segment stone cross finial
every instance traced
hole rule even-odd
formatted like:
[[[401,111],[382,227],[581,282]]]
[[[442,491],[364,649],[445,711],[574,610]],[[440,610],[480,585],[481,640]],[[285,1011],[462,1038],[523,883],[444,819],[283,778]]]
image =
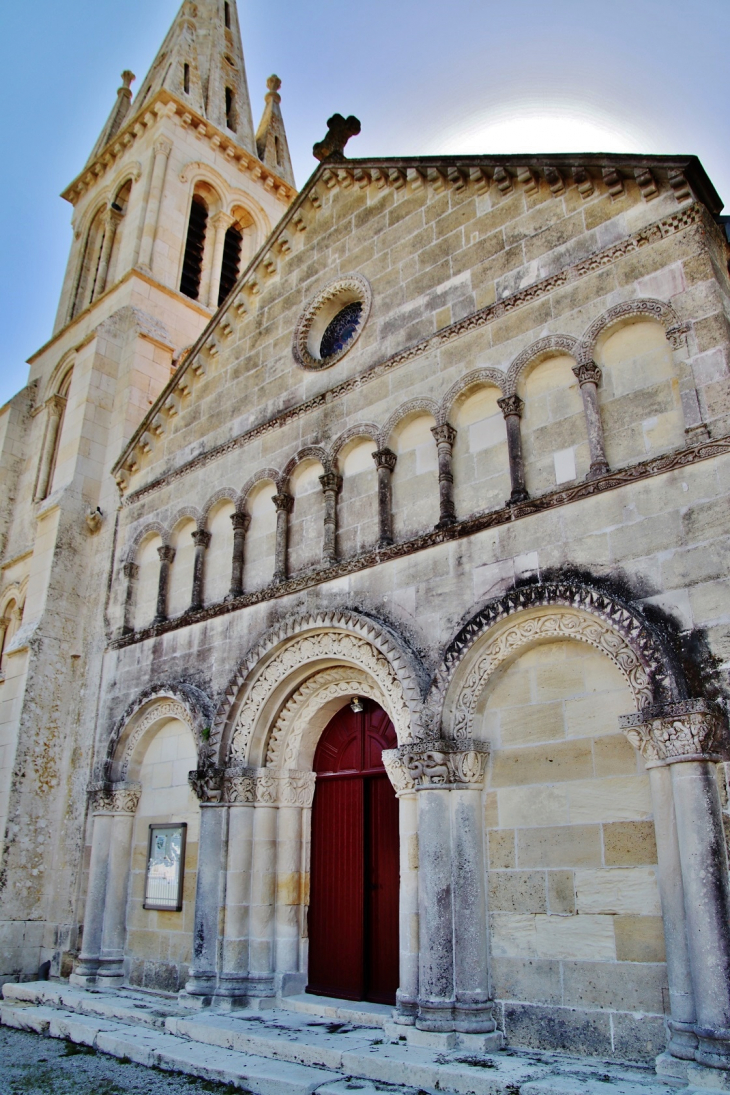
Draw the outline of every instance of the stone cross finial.
[[[361,122],[354,116],[350,116],[346,119],[338,113],[328,119],[328,131],[323,141],[316,143],[313,147],[313,155],[321,162],[341,161],[345,159],[344,149],[350,137],[358,135],[361,131]]]

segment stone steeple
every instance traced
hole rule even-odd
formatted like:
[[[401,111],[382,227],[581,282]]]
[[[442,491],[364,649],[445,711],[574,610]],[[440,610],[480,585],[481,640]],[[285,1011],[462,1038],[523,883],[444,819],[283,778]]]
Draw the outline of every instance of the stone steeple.
[[[104,126],[87,162],[91,163],[120,130],[129,113],[132,100],[131,84],[135,79],[134,73],[126,69],[122,74],[123,85],[117,90],[117,99],[107,121]]]
[[[132,105],[135,114],[161,89],[166,90],[184,102],[189,102],[191,109],[222,130],[229,130],[236,134],[236,143],[256,155],[251,108],[247,82],[236,0],[185,0],[180,9]]]
[[[284,124],[280,106],[281,97],[278,93],[282,83],[278,76],[272,75],[267,82],[268,92],[265,97],[265,108],[256,133],[256,145],[259,159],[278,174],[284,180],[294,186],[295,184]]]

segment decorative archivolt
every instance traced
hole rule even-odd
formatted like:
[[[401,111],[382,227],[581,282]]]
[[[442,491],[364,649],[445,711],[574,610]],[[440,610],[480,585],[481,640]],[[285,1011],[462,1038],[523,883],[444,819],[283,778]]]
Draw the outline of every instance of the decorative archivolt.
[[[363,696],[371,699],[387,709],[388,698],[375,680],[367,671],[350,666],[339,666],[316,673],[297,689],[282,709],[271,732],[266,751],[265,767],[292,769],[303,767],[298,761],[303,748],[307,754],[313,753],[319,733],[324,728],[317,723],[316,714],[333,702],[343,697]]]
[[[191,520],[196,523],[196,527],[202,527],[203,520],[203,516],[200,510],[192,506],[185,506],[178,510],[170,524],[170,528],[174,533],[180,523],[185,520]]]
[[[682,323],[671,305],[661,300],[649,298],[639,298],[617,304],[598,317],[583,334],[578,350],[578,363],[583,364],[593,359],[599,338],[613,327],[620,324],[633,317],[644,317],[656,320],[664,327],[665,333],[673,348],[679,349],[688,330],[688,325]]]
[[[520,353],[510,365],[506,375],[505,394],[510,395],[516,393],[518,381],[522,373],[534,362],[549,356],[565,354],[576,357],[579,341],[571,336],[558,334],[545,337],[533,343]]]
[[[209,697],[197,687],[185,684],[157,685],[144,690],[129,706],[115,725],[109,740],[102,771],[97,773],[97,781],[125,781],[139,745],[152,726],[163,720],[176,719],[189,727],[198,748],[199,763],[206,763],[208,759],[208,745],[206,734],[212,721],[213,709]]]
[[[474,387],[496,387],[501,394],[505,394],[506,375],[501,370],[494,368],[481,368],[472,371],[454,383],[440,400],[437,416],[437,424],[442,425],[448,423],[454,406],[460,395]]]
[[[287,463],[282,474],[282,480],[287,483],[299,464],[307,460],[311,460],[319,462],[322,466],[325,473],[331,471],[331,460],[330,455],[324,447],[313,445],[301,448]]]
[[[432,416],[438,423],[439,406],[434,400],[427,398],[415,398],[402,405],[393,413],[379,432],[377,440],[380,449],[387,445],[394,430],[404,419],[416,414],[426,414]]]
[[[249,764],[254,753],[263,755],[270,725],[270,706],[278,699],[279,710],[316,668],[343,666],[354,667],[368,676],[379,692],[378,699],[393,721],[399,741],[407,741],[420,734],[420,713],[423,675],[413,656],[388,629],[362,615],[345,611],[288,619],[274,629],[252,650],[226,690],[212,726],[209,745],[212,763],[223,766]],[[290,681],[289,697],[285,694]]]
[[[595,588],[564,583],[544,583],[519,589],[490,603],[470,620],[449,645],[427,701],[430,724],[437,731],[443,719],[444,736],[456,738],[470,737],[479,697],[492,674],[522,649],[543,641],[569,639],[589,644],[606,655],[622,673],[633,696],[638,711],[656,702],[665,702],[681,698],[682,688],[676,677],[671,658],[639,614],[623,602]]]
[[[276,490],[279,491],[283,488],[283,475],[275,469],[271,468],[263,468],[249,479],[240,492],[236,506],[237,510],[242,511],[245,507],[246,502],[252,490],[261,482],[269,480],[274,484]]]
[[[134,562],[138,551],[144,540],[151,536],[156,534],[160,536],[163,545],[169,545],[170,539],[169,531],[159,522],[154,521],[145,524],[137,533],[132,541],[126,556],[125,562]]]
[[[331,446],[330,451],[330,460],[331,466],[334,470],[340,454],[346,445],[355,440],[369,440],[377,445],[377,440],[380,428],[374,423],[366,423],[354,424],[337,437]]]
[[[206,528],[212,510],[221,502],[228,502],[238,509],[239,501],[239,494],[234,488],[221,488],[212,495],[206,503],[202,513],[199,527],[202,529]]]

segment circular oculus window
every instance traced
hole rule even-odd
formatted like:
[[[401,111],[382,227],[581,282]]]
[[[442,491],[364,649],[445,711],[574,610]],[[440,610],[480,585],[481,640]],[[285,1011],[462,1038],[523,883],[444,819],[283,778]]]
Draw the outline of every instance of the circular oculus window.
[[[298,364],[307,369],[317,370],[329,367],[341,359],[352,347],[360,336],[370,312],[372,295],[368,281],[360,275],[352,275],[333,281],[309,302],[295,329],[293,344],[293,354]]]

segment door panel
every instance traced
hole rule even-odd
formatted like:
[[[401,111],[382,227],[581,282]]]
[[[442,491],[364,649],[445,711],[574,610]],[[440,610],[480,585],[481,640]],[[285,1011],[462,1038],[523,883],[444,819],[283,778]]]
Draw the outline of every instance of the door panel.
[[[363,999],[364,933],[364,872],[363,781],[356,778],[323,780],[317,783],[312,816],[311,887],[312,901],[309,912],[309,992],[351,999]]]
[[[366,998],[374,1002],[394,1004],[399,980],[399,937],[398,933],[399,871],[399,824],[398,801],[386,775],[366,780],[366,921],[365,958]]]
[[[399,850],[398,803],[382,764],[382,750],[397,746],[395,731],[385,711],[372,701],[363,701],[364,711],[355,713],[347,705],[327,725],[318,744],[313,764],[317,777],[312,813],[311,898],[309,913],[309,992],[349,999],[364,999],[393,1004],[398,983],[398,920]]]

